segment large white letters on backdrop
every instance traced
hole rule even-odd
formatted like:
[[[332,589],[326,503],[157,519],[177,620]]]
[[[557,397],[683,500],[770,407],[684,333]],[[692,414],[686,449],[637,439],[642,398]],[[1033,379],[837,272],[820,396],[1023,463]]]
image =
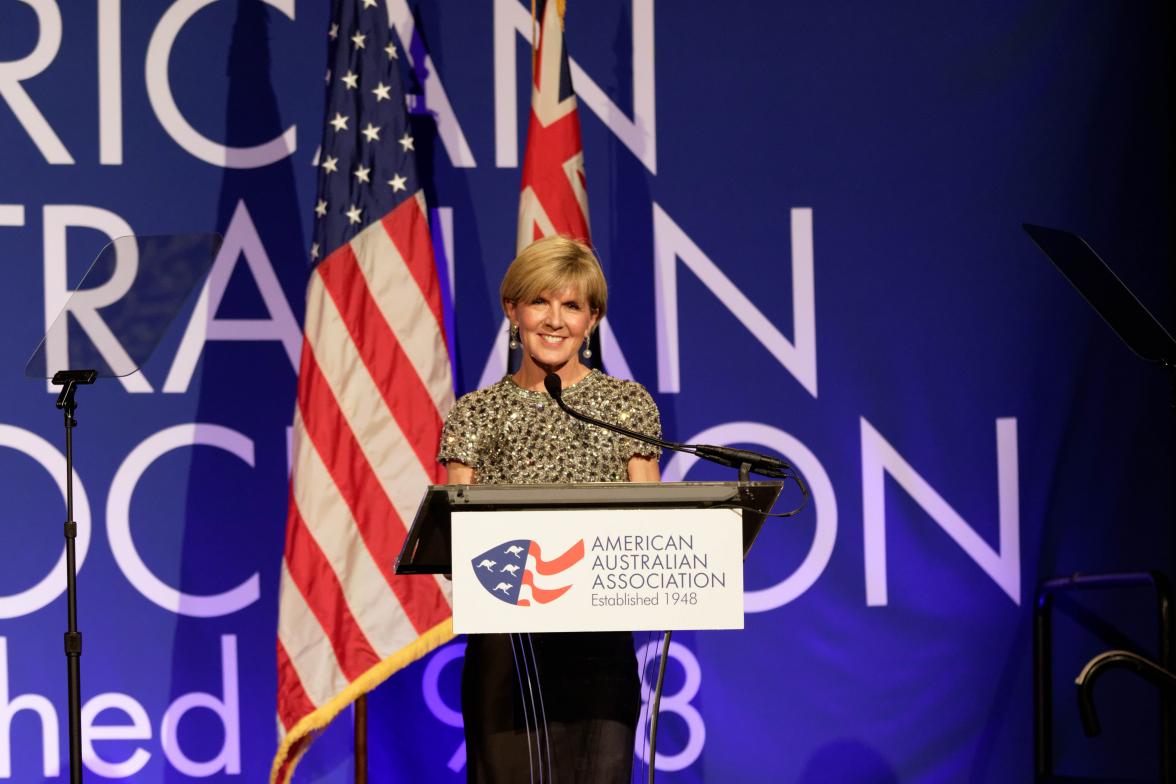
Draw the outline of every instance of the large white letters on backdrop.
[[[64,455],[47,441],[36,434],[18,427],[0,424],[0,448],[9,448],[29,456],[39,463],[53,479],[62,495],[63,503],[66,492],[64,478],[66,465]],[[16,618],[35,612],[56,599],[66,589],[66,565],[64,552],[47,575],[35,585],[14,595],[0,596],[0,618]],[[81,569],[89,548],[92,526],[89,500],[81,476],[74,470],[74,517],[78,524],[78,534],[75,545],[76,569]]]
[[[235,635],[221,635],[221,697],[200,691],[179,695],[165,710],[161,720],[160,741],[164,757],[178,771],[192,777],[208,777],[220,772],[239,774],[241,770],[241,745],[237,639]],[[151,753],[136,745],[126,759],[116,762],[100,756],[94,747],[94,741],[115,740],[145,741],[152,737],[150,721],[141,703],[129,695],[117,691],[94,695],[81,706],[83,763],[92,771],[107,778],[127,778],[139,772],[150,761]],[[58,715],[52,702],[44,695],[29,693],[11,696],[7,637],[0,636],[0,780],[12,777],[12,719],[20,711],[33,712],[41,724],[41,766],[43,777],[60,776],[61,756]],[[179,722],[195,707],[212,711],[224,729],[220,751],[212,758],[204,761],[192,760],[183,749],[178,734]],[[98,723],[99,715],[110,711],[121,711],[130,723]]]
[[[47,161],[52,164],[73,164],[74,160],[44,116],[31,99],[21,83],[43,72],[55,58],[60,47],[62,36],[62,20],[60,11],[54,0],[21,0],[32,8],[37,18],[39,33],[32,51],[24,57],[14,61],[0,62],[0,97],[6,102]]]
[[[775,326],[704,253],[658,204],[653,203],[654,264],[656,297],[656,320],[658,359],[658,388],[660,392],[680,392],[677,291],[677,260],[681,260],[771,354],[815,398],[817,393],[816,319],[814,293],[813,215],[810,208],[792,208],[791,213],[791,232],[794,341],[788,341]]]
[[[183,26],[199,11],[216,0],[178,0],[163,14],[148,45],[145,66],[145,77],[149,99],[158,118],[171,137],[191,155],[212,165],[238,169],[259,168],[283,159],[296,150],[296,127],[291,125],[278,137],[251,147],[232,147],[210,140],[195,129],[182,114],[174,98],[168,76],[171,50]],[[294,20],[294,0],[263,0],[269,5]]]
[[[238,201],[225,235],[225,240],[213,264],[190,319],[163,387],[165,393],[186,393],[205,343],[210,340],[247,341],[280,341],[294,370],[297,370],[301,346],[301,330],[285,296],[264,246],[244,201]],[[244,258],[270,317],[266,319],[217,319],[216,314],[239,256]]]
[[[886,474],[890,474],[953,540],[995,581],[1014,603],[1020,604],[1019,478],[1018,474],[1017,423],[1015,418],[996,419],[999,540],[998,549],[994,550],[975,531],[914,469],[882,435],[863,417],[861,424],[863,519],[867,604],[871,606],[887,605],[888,601],[884,490]]]
[[[255,572],[235,587],[219,594],[200,596],[184,593],[160,580],[144,563],[135,546],[131,532],[130,505],[135,487],[145,471],[154,461],[171,450],[194,445],[214,446],[231,453],[251,467],[254,463],[254,445],[249,438],[230,428],[208,424],[184,424],[171,427],[149,436],[130,453],[120,466],[112,480],[106,508],[107,533],[115,559],[123,573],[141,594],[159,606],[171,612],[192,617],[213,617],[229,615],[257,601],[260,595],[259,575]]]

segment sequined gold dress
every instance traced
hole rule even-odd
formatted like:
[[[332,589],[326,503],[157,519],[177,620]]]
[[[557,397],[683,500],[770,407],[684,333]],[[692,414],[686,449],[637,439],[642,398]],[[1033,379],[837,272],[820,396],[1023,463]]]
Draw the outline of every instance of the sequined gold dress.
[[[462,701],[467,747],[467,781],[480,783],[541,781],[554,783],[621,784],[630,780],[640,692],[631,634],[625,633],[472,635],[468,638],[462,681]],[[450,412],[442,434],[439,461],[458,461],[474,468],[475,482],[504,484],[626,481],[628,460],[635,455],[658,457],[658,448],[576,421],[561,411],[546,393],[523,389],[508,376],[495,384],[462,397]],[[651,435],[661,436],[657,407],[643,386],[594,371],[562,392],[567,405],[589,415]]]

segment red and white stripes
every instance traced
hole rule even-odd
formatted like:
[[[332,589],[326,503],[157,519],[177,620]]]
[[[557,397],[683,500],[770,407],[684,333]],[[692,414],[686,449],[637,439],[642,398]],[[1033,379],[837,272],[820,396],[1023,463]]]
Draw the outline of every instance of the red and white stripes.
[[[286,782],[310,732],[323,726],[354,698],[450,637],[451,604],[446,582],[434,577],[395,577],[393,564],[426,485],[444,481],[444,470],[435,460],[443,419],[453,402],[452,377],[443,327],[442,306],[422,194],[416,194],[332,253],[313,273],[308,289],[293,446],[293,466],[281,587],[278,641],[278,717],[283,739],[274,768],[274,780]]]

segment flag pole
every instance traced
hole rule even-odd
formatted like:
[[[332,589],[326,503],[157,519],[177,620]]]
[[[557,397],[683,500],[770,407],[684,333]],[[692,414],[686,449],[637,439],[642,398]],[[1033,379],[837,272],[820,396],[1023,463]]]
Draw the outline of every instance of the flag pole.
[[[355,699],[353,706],[354,757],[355,769],[355,784],[367,784],[368,779],[367,736],[367,695],[363,694]]]

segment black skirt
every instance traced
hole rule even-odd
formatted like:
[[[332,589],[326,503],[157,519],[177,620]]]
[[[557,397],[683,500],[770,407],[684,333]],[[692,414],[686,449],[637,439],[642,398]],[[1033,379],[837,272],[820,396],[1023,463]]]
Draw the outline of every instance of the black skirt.
[[[630,781],[640,700],[640,688],[631,633],[626,632],[468,636],[462,680],[462,704],[466,742],[468,782],[479,784],[542,782],[549,784],[626,784]]]

